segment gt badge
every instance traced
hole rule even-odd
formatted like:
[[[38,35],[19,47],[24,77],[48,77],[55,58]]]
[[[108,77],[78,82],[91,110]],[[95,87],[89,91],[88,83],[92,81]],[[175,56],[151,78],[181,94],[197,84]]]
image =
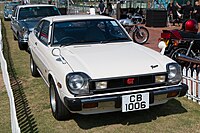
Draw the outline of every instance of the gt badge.
[[[129,80],[128,78],[126,82],[129,86],[130,85],[134,84],[134,80],[136,79],[132,78],[129,78]]]

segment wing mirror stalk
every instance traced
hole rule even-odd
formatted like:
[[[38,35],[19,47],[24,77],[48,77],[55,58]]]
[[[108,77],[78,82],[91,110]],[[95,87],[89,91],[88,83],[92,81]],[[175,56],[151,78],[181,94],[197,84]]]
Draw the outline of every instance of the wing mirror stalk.
[[[61,52],[59,48],[54,48],[52,51],[52,55],[60,58],[61,62],[64,64],[68,63],[67,62],[61,54]]]

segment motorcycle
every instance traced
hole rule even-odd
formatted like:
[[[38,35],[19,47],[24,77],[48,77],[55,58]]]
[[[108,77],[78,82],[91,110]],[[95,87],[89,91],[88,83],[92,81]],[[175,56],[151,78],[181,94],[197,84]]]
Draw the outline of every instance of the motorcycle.
[[[129,34],[132,35],[133,41],[139,44],[144,44],[148,41],[149,37],[149,32],[145,27],[138,25],[141,24],[144,20],[145,19],[141,16],[136,15],[138,14],[134,14],[134,15],[130,17],[130,16],[126,18],[128,19],[120,19],[119,21]]]
[[[161,32],[161,37],[159,40],[158,47],[162,49],[161,52],[163,54],[171,58],[179,63],[182,67],[184,66],[188,67],[191,66],[191,62],[187,62],[183,60],[180,60],[180,58],[181,57],[177,58],[178,56],[182,56],[187,57],[191,59],[200,60],[200,33],[193,33],[180,30],[163,30],[162,34]]]

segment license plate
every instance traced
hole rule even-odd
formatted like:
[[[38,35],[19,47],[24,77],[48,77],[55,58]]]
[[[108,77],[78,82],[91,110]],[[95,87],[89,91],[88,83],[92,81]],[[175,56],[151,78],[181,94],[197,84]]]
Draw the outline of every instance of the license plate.
[[[142,93],[127,95],[122,96],[122,112],[126,112],[139,110],[148,109],[149,107],[149,94],[147,91],[146,93]]]

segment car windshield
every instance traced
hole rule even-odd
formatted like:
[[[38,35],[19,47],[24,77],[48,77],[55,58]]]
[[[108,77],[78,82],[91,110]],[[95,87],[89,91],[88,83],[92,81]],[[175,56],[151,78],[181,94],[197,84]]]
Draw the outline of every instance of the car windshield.
[[[5,5],[5,9],[11,10],[15,9],[13,8],[16,7],[18,4],[19,6],[19,3],[10,3]]]
[[[82,44],[80,45],[91,43],[89,44],[98,43],[118,42],[127,41],[131,41],[131,40],[124,31],[115,20],[110,19],[106,20],[101,19],[97,20],[83,20],[75,21],[55,22],[54,24],[53,41],[53,45],[58,45],[62,46],[65,45],[69,45]]]
[[[43,6],[45,7],[30,7],[20,8],[18,19],[19,20],[27,19],[32,18],[45,17],[49,16],[60,15],[60,14],[57,8],[56,7],[48,6],[50,7]]]

